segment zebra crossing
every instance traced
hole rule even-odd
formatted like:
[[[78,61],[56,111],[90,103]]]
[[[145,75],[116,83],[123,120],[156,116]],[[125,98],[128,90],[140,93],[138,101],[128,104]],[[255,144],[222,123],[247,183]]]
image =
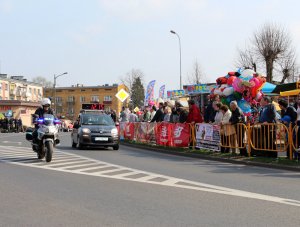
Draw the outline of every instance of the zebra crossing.
[[[128,167],[113,164],[75,154],[74,154],[56,149],[51,163],[47,163],[42,160],[38,160],[35,153],[30,148],[9,146],[0,146],[0,162],[5,163],[28,167],[69,173],[74,174],[78,174],[112,179],[129,181],[172,187],[222,194],[247,198],[262,200],[300,207],[300,201],[271,196],[234,189],[213,185],[178,178],[135,169]]]

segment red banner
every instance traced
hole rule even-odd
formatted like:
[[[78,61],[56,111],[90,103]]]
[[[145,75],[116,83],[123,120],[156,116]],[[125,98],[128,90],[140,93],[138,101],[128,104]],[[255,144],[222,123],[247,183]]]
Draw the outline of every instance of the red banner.
[[[173,139],[173,145],[177,147],[187,147],[189,146],[190,134],[190,125],[188,124],[182,124],[178,123],[174,125],[173,130],[172,141]]]
[[[166,146],[173,146],[172,139],[173,124],[163,122],[157,125],[157,130],[156,137],[157,145]]]
[[[126,123],[125,128],[124,134],[124,138],[130,140],[134,140],[135,138],[135,128],[133,123]]]

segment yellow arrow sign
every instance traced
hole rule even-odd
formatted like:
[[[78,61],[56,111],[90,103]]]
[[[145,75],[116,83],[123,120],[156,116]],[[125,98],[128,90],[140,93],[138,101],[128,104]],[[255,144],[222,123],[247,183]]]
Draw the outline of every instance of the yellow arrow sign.
[[[116,95],[117,98],[122,102],[124,102],[129,96],[129,94],[123,89],[121,89]]]

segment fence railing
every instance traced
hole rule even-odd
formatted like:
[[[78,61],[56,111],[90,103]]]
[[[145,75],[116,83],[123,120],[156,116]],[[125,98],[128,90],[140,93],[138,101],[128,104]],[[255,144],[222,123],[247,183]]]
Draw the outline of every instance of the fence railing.
[[[280,123],[274,123],[247,125],[240,123],[233,125],[229,124],[220,126],[208,124],[192,124],[170,123],[165,122],[157,123],[138,122],[134,123],[124,122],[120,122],[120,137],[127,140],[136,141],[141,143],[154,144],[162,146],[177,147],[182,147],[203,148],[215,150],[220,150],[221,147],[231,149],[235,151],[236,149],[243,150],[250,156],[253,151],[274,152],[286,152],[291,160],[293,157],[293,153],[298,151],[300,144],[300,135],[298,132],[298,126],[292,127],[291,125],[288,127]]]

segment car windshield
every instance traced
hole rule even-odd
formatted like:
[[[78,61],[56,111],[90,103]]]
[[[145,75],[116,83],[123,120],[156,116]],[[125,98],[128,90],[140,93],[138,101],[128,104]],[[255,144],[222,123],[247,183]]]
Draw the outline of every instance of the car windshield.
[[[114,123],[111,117],[107,115],[103,114],[99,114],[95,115],[91,114],[86,114],[88,115],[83,114],[82,117],[82,125],[108,125],[106,126],[114,125]]]

